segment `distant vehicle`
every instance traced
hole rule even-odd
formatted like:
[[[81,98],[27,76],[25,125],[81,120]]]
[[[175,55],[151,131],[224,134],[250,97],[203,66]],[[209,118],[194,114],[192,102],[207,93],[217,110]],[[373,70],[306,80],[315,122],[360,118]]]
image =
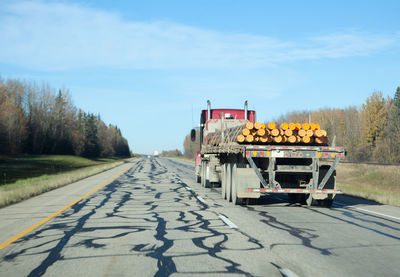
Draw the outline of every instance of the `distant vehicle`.
[[[154,157],[158,157],[159,155],[159,154],[158,150],[154,150],[153,155]]]
[[[280,144],[267,142],[263,144],[257,142],[240,144],[237,140],[242,133],[242,128],[248,124],[252,126],[256,121],[256,112],[248,109],[246,100],[244,109],[211,109],[211,104],[208,100],[208,110],[201,110],[200,133],[200,150],[197,154],[195,162],[195,175],[203,187],[210,187],[210,183],[221,183],[222,198],[239,205],[244,199],[253,198],[259,198],[261,194],[282,193],[287,193],[291,201],[300,202],[305,201],[309,206],[317,204],[330,207],[336,194],[341,193],[336,187],[335,180],[335,167],[345,154],[345,149],[338,147],[328,147],[328,145]],[[194,128],[191,132],[191,140],[195,142],[196,132]]]
[[[150,154],[149,156],[148,154],[147,158],[151,158]]]

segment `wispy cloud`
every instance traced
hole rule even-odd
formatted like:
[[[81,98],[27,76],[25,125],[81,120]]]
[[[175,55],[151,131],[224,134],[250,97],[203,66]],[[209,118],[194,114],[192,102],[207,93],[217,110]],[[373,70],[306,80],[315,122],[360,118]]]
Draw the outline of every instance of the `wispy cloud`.
[[[62,70],[103,67],[125,69],[144,69],[189,68],[201,67],[205,68],[262,67],[293,61],[368,55],[399,43],[399,34],[376,34],[356,32],[329,34],[317,37],[305,38],[301,41],[288,41],[277,38],[237,33],[223,33],[170,22],[159,21],[151,22],[139,22],[129,21],[119,14],[99,10],[74,4],[37,2],[3,3],[0,14],[0,62],[40,70]]]

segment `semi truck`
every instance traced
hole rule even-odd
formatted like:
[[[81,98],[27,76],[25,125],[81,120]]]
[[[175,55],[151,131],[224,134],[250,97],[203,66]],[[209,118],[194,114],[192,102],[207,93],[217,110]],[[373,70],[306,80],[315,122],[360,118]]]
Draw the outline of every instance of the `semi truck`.
[[[324,145],[280,144],[266,144],[248,143],[242,144],[224,137],[224,131],[251,122],[256,123],[256,111],[248,109],[248,104],[245,100],[244,109],[211,109],[211,102],[207,100],[207,109],[201,111],[200,128],[191,130],[191,140],[196,141],[196,132],[200,132],[200,149],[197,153],[195,164],[195,176],[198,182],[204,187],[221,186],[221,197],[236,205],[240,204],[249,199],[259,198],[263,195],[267,195],[279,193],[286,193],[290,202],[297,202],[311,206],[318,205],[330,208],[336,195],[342,192],[336,188],[336,164],[345,157],[345,150],[341,147]],[[217,144],[211,144],[209,137],[215,137],[216,134],[221,136]]]

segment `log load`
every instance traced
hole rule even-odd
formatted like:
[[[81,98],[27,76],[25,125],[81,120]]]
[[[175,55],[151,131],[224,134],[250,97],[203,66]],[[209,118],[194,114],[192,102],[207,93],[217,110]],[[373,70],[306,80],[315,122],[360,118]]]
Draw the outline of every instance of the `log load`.
[[[278,125],[273,122],[266,124],[258,122],[254,123],[248,122],[240,126],[212,133],[207,136],[206,143],[212,145],[218,145],[221,143],[227,143],[232,142],[242,144],[260,144],[262,145],[271,144],[302,145],[328,145],[329,141],[325,130],[321,129],[319,124],[310,123],[283,123]]]

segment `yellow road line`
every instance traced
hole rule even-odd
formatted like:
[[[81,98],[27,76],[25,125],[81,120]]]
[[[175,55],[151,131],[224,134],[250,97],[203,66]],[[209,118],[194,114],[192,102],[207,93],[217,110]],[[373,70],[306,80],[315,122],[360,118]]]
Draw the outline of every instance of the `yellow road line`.
[[[111,178],[101,185],[88,192],[88,193],[76,200],[66,206],[55,212],[46,218],[35,224],[4,242],[0,244],[0,250],[4,249],[6,247],[20,238],[24,236],[50,220],[80,201],[92,194],[118,177],[133,167],[135,165],[132,165],[132,166],[120,172]]]

